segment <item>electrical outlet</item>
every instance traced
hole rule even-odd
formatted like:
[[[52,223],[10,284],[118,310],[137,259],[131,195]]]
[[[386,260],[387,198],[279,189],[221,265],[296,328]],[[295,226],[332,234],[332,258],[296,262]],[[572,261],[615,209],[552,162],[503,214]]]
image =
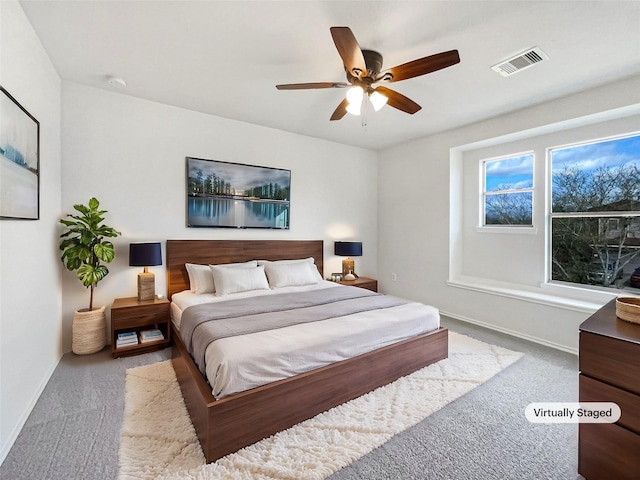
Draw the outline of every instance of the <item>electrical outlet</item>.
[[[397,282],[397,276],[395,272],[392,272],[391,275],[391,280],[395,282],[396,280]]]

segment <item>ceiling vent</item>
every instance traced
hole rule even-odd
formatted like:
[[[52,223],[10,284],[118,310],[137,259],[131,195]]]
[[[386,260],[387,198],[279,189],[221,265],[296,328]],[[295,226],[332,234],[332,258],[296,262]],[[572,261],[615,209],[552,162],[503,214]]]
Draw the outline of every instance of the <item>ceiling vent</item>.
[[[505,61],[498,63],[490,68],[504,77],[509,76],[528,68],[550,58],[538,47],[533,47]]]

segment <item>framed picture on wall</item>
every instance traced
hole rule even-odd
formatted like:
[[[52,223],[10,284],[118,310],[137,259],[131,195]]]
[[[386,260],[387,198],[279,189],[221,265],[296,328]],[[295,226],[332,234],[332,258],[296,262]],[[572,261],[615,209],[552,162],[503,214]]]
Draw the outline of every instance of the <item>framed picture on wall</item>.
[[[187,227],[265,228],[270,229],[290,229],[290,208],[291,174],[290,170],[186,157]]]
[[[5,89],[0,86],[0,110],[1,114],[0,129],[0,219],[16,219],[39,220],[39,122],[10,95]]]

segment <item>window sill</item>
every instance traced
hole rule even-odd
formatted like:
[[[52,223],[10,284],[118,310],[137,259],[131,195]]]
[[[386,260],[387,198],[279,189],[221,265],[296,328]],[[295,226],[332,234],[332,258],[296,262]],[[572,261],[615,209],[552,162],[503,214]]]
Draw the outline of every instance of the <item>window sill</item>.
[[[505,226],[485,226],[481,227],[475,227],[475,231],[478,233],[488,233],[511,234],[537,234],[538,230],[536,227],[528,226],[511,227]]]
[[[447,281],[448,286],[520,300],[589,314],[593,313],[606,303],[619,295],[620,291],[605,292],[553,284],[541,284],[539,288],[476,277],[464,277]]]

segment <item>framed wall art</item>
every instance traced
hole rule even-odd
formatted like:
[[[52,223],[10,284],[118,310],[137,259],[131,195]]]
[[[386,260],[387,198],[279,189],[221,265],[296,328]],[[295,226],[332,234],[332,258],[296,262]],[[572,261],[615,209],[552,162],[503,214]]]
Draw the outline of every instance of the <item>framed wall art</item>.
[[[0,219],[16,219],[39,220],[39,122],[8,93],[5,89],[0,86],[0,110],[1,114],[0,129]]]
[[[290,170],[186,157],[187,227],[265,228],[270,229],[290,229],[290,206],[291,174]]]

